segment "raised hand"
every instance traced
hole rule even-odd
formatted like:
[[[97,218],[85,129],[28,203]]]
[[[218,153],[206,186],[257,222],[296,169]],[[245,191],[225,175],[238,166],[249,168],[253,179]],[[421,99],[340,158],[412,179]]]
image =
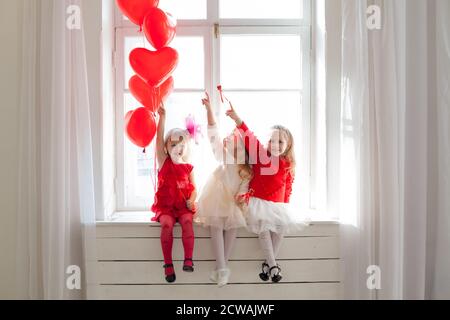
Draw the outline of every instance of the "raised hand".
[[[210,99],[208,92],[205,92],[205,98],[202,99],[202,103],[207,109],[207,110],[211,108],[211,104]]]
[[[162,118],[166,116],[166,112],[164,104],[161,104],[160,108],[158,109],[158,113],[161,118],[162,116]]]
[[[229,101],[228,101],[230,106],[230,110],[226,111],[226,116],[227,116],[233,120],[235,121],[238,126],[242,124],[242,120],[241,119],[236,112],[231,102]]]
[[[214,126],[216,125],[216,121],[215,116],[212,109],[210,98],[208,92],[205,92],[205,98],[202,99],[202,103],[205,107],[207,112],[208,125],[210,126]]]

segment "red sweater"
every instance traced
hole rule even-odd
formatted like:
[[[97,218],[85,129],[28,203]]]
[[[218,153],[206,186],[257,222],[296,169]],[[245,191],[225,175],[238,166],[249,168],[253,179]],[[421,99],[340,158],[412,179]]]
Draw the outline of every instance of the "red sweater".
[[[292,190],[292,186],[294,178],[289,169],[290,167],[290,163],[282,157],[277,157],[271,156],[269,151],[263,146],[248,128],[244,122],[237,128],[243,131],[244,135],[244,140],[246,149],[249,154],[250,160],[253,167],[254,176],[250,184],[250,189],[252,193],[252,196],[263,200],[279,203],[289,203]]]

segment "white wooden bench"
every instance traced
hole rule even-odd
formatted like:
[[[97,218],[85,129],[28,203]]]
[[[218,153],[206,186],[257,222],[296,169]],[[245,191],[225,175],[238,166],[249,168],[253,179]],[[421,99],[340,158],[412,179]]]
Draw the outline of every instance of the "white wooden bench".
[[[97,227],[97,275],[100,281],[97,290],[100,299],[162,299],[188,300],[244,299],[248,300],[273,299],[339,299],[339,225],[332,223],[314,223],[298,234],[287,236],[280,251],[278,260],[283,270],[283,282],[278,284],[264,283],[259,279],[260,266],[263,259],[256,236],[244,230],[239,231],[230,263],[232,274],[229,285],[223,288],[219,288],[209,280],[209,275],[215,264],[208,230],[197,226],[195,228],[196,239],[195,248],[195,272],[191,274],[182,272],[183,249],[181,241],[181,231],[179,227],[175,227],[174,260],[178,280],[173,284],[167,284],[164,279],[162,266],[163,262],[159,239],[160,229],[158,224],[145,222],[127,221],[122,219],[118,221],[99,223]]]

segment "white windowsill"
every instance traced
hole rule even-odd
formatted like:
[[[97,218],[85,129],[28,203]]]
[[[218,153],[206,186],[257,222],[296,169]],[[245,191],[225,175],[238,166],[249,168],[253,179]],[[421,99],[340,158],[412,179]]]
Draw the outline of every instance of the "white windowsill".
[[[99,226],[116,225],[114,226],[125,225],[158,225],[158,223],[152,222],[150,221],[153,216],[153,212],[148,212],[141,211],[137,212],[117,212],[113,214],[110,220],[102,221],[97,221],[97,225]],[[334,224],[332,225],[340,224],[338,220],[323,219],[317,218],[319,219],[312,219],[309,223],[315,225],[320,224]]]

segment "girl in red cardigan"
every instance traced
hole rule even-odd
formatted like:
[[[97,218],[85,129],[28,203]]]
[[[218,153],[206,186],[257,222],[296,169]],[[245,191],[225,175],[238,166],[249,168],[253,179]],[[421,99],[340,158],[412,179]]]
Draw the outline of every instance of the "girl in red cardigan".
[[[248,206],[247,227],[250,231],[259,235],[260,244],[266,259],[262,266],[262,271],[259,276],[264,281],[271,280],[276,283],[282,280],[280,267],[277,263],[275,258],[279,251],[284,234],[301,226],[295,221],[288,205],[290,200],[295,173],[294,139],[290,131],[282,126],[272,126],[272,134],[266,148],[261,144],[231,106],[231,110],[227,111],[227,116],[234,120],[244,139],[246,149],[250,157],[250,161],[253,166],[253,178],[250,183],[249,192],[250,198]]]

